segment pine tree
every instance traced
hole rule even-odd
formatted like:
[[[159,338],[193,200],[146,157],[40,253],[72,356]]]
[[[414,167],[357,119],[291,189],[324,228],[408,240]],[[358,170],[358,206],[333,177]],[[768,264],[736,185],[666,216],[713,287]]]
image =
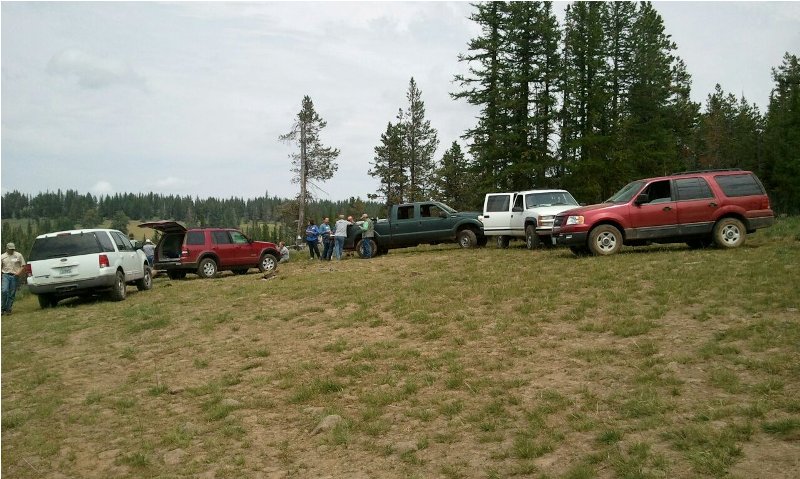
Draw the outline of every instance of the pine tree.
[[[298,196],[299,206],[297,232],[299,236],[305,226],[305,214],[308,201],[313,197],[308,187],[317,187],[314,181],[325,181],[331,178],[339,167],[335,162],[340,153],[339,149],[323,146],[320,137],[321,130],[327,126],[327,122],[323,120],[315,110],[310,96],[305,96],[302,101],[301,109],[290,132],[280,137],[281,141],[296,142],[300,152],[291,155],[292,161],[293,182],[300,184],[300,191]]]
[[[462,209],[473,206],[474,195],[473,180],[469,162],[465,157],[459,144],[455,140],[449,149],[444,153],[440,163],[434,171],[432,178],[432,196],[437,199],[457,209]]]
[[[409,89],[407,93],[408,108],[403,114],[402,132],[404,137],[405,163],[408,173],[408,201],[423,201],[429,193],[429,176],[434,164],[433,157],[438,146],[437,130],[431,127],[430,120],[425,119],[425,108],[421,92],[412,76],[409,85]]]
[[[371,198],[383,197],[388,204],[403,203],[406,195],[407,180],[406,175],[406,157],[404,146],[404,137],[403,126],[398,120],[397,124],[388,123],[386,131],[381,136],[381,144],[374,149],[375,154],[369,174],[379,179],[381,185],[376,196],[372,194]],[[402,110],[398,115],[398,119],[402,119]]]

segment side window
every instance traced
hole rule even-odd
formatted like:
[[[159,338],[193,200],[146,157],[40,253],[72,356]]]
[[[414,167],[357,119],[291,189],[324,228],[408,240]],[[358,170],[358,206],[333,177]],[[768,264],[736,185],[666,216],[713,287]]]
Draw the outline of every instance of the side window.
[[[671,193],[670,180],[662,180],[660,181],[656,181],[647,186],[643,193],[648,195],[649,199],[648,204],[662,203],[671,201]]]
[[[114,231],[110,233],[119,251],[129,251],[134,249],[127,237],[126,237],[119,232]]]
[[[100,244],[103,252],[114,252],[114,245],[109,237],[107,232],[101,231],[96,233],[96,237]]]
[[[524,209],[523,208],[523,199],[524,199],[522,195],[517,195],[514,202],[514,208]]]
[[[420,205],[420,217],[424,217],[423,218],[432,216],[431,211],[431,206],[433,205],[427,204],[423,204],[425,205]]]
[[[245,244],[249,243],[249,242],[246,236],[240,232],[236,231],[231,231],[230,234],[232,238],[234,244]]]
[[[406,206],[398,207],[398,214],[397,218],[400,220],[401,219],[413,219],[414,217],[413,205],[409,205],[411,206]]]
[[[505,212],[509,210],[510,196],[508,195],[495,195],[493,196],[489,196],[487,200],[486,207],[486,212]]]
[[[713,198],[713,195],[705,179],[701,178],[687,178],[685,179],[679,179],[675,180],[677,197],[677,200],[687,200],[709,198]]]
[[[186,245],[205,245],[205,233],[202,231],[189,231],[186,236]]]
[[[741,174],[739,175],[721,175],[714,177],[726,196],[731,197],[736,197],[758,195],[766,194],[761,185],[755,177],[751,174]]]
[[[231,240],[227,231],[211,231],[212,239],[212,244],[231,244]]]

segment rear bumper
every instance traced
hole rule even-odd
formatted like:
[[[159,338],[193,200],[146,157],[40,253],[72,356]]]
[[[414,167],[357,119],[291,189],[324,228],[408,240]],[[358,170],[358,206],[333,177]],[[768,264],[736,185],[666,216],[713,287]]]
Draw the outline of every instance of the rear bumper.
[[[94,278],[83,280],[49,284],[34,284],[28,283],[28,288],[30,292],[37,295],[46,294],[54,294],[58,296],[74,296],[86,292],[110,289],[115,285],[116,278],[116,274],[110,275],[102,275]]]
[[[748,221],[750,230],[754,230],[769,227],[775,224],[775,220],[774,216],[766,216],[768,217],[749,218]]]

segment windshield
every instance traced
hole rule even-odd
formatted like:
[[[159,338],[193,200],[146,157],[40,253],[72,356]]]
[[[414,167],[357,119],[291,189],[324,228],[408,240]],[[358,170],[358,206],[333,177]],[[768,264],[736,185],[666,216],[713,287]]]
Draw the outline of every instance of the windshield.
[[[645,183],[644,181],[639,180],[630,183],[609,198],[604,202],[617,203],[626,203],[631,200],[636,193],[640,190]]]
[[[575,206],[579,205],[575,199],[568,192],[564,191],[565,192],[553,192],[533,193],[525,195],[526,208],[553,206],[562,205]]]

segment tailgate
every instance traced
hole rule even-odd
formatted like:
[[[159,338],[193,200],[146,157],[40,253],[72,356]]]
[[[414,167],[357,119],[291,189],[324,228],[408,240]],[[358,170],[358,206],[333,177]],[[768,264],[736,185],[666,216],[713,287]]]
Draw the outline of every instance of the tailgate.
[[[53,284],[97,278],[99,269],[99,253],[35,261],[31,263],[32,282],[38,285]]]

